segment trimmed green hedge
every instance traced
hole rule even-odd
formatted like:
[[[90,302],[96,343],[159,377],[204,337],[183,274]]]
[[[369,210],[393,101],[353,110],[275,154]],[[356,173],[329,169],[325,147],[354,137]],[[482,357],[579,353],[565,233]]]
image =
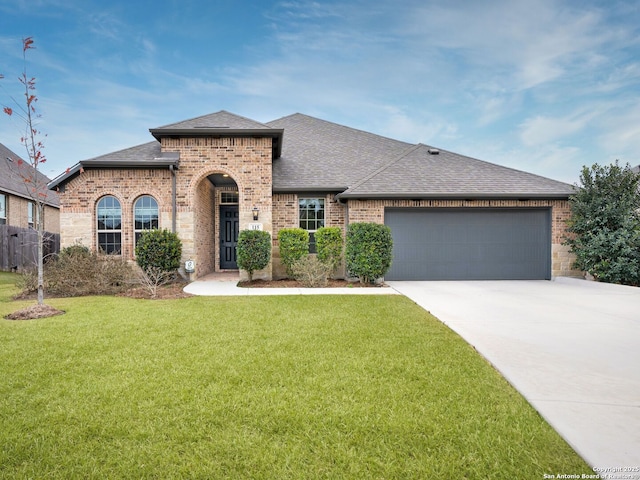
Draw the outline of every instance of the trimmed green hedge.
[[[175,271],[180,267],[180,263],[182,252],[182,244],[177,234],[165,229],[155,229],[143,231],[136,243],[135,253],[136,257],[136,263],[145,271],[151,268],[157,269],[164,272],[171,272]]]
[[[373,283],[379,278],[383,277],[390,267],[392,260],[392,250],[393,242],[390,228],[385,225],[373,223],[352,223],[348,227],[346,239],[346,266],[349,274],[359,278],[361,283]]]
[[[281,262],[285,265],[288,277],[295,277],[292,268],[296,262],[309,253],[309,232],[301,228],[286,228],[280,230],[278,234],[278,239]]]
[[[248,272],[250,283],[253,279],[253,273],[266,267],[271,259],[271,246],[272,248],[271,236],[268,232],[259,230],[241,230],[239,234],[237,246],[237,262],[239,267]]]
[[[334,273],[342,261],[344,241],[343,240],[342,230],[338,227],[322,227],[316,231],[315,236],[318,259],[328,267],[330,275]]]

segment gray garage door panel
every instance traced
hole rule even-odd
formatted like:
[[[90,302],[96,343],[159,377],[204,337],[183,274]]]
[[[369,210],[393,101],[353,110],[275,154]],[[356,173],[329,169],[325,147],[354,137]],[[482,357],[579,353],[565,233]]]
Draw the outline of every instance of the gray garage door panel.
[[[392,267],[385,277],[389,280],[449,280],[550,279],[550,209],[387,209],[385,213],[385,223],[391,228],[394,242]]]

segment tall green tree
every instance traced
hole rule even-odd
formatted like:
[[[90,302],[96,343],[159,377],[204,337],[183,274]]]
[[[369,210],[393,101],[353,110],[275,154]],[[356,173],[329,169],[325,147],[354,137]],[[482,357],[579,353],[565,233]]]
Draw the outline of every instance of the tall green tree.
[[[639,176],[633,172],[629,166],[622,167],[617,163],[604,166],[596,164],[590,168],[583,166],[577,191],[570,199],[571,216],[568,225],[568,230],[572,235],[567,241],[576,257],[575,267],[592,274],[597,280],[612,283],[632,285],[640,285],[640,205]]]

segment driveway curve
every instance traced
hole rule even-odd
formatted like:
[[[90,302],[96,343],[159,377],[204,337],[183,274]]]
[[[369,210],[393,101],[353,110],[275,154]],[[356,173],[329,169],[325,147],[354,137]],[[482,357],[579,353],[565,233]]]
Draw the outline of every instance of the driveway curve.
[[[640,478],[640,453],[640,288],[597,283],[579,279],[559,278],[553,281],[507,281],[441,282],[389,281],[389,285],[433,314],[479,351],[532,405],[594,469],[626,468],[629,478]]]

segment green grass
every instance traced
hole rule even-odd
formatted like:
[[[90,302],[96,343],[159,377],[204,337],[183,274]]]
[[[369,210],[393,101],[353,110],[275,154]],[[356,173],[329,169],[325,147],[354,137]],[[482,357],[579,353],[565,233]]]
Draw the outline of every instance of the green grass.
[[[292,296],[284,297],[202,297],[155,301],[108,297],[50,299],[46,302],[67,312],[64,316],[28,321],[0,321],[0,478],[337,478],[540,479],[546,473],[590,473],[590,469],[505,380],[456,335],[408,299],[398,296]],[[8,302],[15,275],[0,274],[0,316],[19,309],[26,302]]]

